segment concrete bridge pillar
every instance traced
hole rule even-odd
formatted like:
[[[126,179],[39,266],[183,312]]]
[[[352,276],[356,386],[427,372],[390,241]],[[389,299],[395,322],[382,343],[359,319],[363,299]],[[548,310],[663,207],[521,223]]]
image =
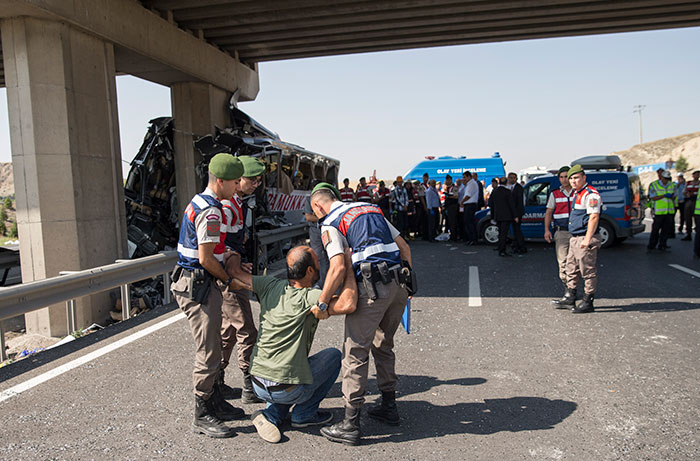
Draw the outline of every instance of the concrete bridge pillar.
[[[58,276],[60,271],[85,269],[110,263],[126,255],[125,212],[118,125],[113,45],[64,23],[30,17],[6,18],[0,23],[8,99],[12,152],[23,282]],[[57,305],[25,315],[28,332],[51,336],[67,335],[65,305]],[[110,309],[108,295],[102,294],[81,299],[77,304],[78,327],[104,322]]]
[[[200,179],[195,170],[196,165],[202,158],[193,145],[194,139],[214,132],[215,126],[223,128],[228,126],[230,119],[228,111],[228,105],[231,94],[210,84],[195,82],[183,82],[171,85],[171,101],[175,127],[174,140],[177,193],[180,218],[193,195],[202,191]]]

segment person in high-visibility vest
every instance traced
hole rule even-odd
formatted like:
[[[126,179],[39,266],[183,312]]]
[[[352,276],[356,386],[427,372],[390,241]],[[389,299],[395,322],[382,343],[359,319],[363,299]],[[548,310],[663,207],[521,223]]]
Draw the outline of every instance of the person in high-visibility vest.
[[[695,202],[694,214],[693,215],[695,224],[696,232],[694,243],[694,258],[700,258],[700,232],[696,231],[700,228],[700,195],[698,195]]]
[[[649,198],[653,215],[653,222],[652,229],[647,247],[647,252],[650,252],[658,246],[659,251],[668,249],[667,240],[672,233],[674,224],[673,219],[677,202],[676,186],[671,180],[671,174],[668,170],[664,170],[660,175],[660,179],[651,183],[649,187]]]
[[[345,178],[343,181],[344,187],[339,190],[341,195],[341,201],[346,203],[350,203],[355,201],[355,193],[353,189],[349,185],[349,178]]]
[[[561,185],[559,189],[553,190],[549,197],[546,205],[544,238],[549,243],[554,242],[560,278],[565,287],[567,282],[566,267],[566,263],[571,235],[568,228],[569,217],[572,207],[571,203],[574,196],[574,192],[568,180],[568,172],[571,167],[563,166],[558,171],[558,177]],[[560,299],[554,300],[553,302],[557,308],[562,308],[572,307],[575,303],[575,295],[573,298],[565,296]],[[552,234],[552,226],[555,234]]]

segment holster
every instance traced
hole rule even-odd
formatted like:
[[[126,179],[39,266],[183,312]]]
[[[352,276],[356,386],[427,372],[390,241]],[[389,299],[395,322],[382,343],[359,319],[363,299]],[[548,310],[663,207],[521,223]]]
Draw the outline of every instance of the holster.
[[[407,289],[409,296],[413,296],[417,291],[417,280],[415,272],[412,269],[407,261],[402,261],[402,267],[399,272],[399,283]]]
[[[212,277],[206,270],[200,269],[194,269],[193,274],[192,281],[191,298],[198,303],[201,304],[205,303],[211,288]]]
[[[367,293],[369,298],[374,301],[378,298],[376,290],[375,282],[372,275],[372,264],[368,262],[360,263],[360,269],[363,285]]]

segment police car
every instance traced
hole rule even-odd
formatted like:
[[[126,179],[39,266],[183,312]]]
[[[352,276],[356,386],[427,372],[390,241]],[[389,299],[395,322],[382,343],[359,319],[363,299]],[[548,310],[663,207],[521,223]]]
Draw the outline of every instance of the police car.
[[[622,171],[621,161],[618,156],[590,156],[573,161],[572,165],[581,164],[586,172],[588,184],[600,192],[603,204],[599,227],[603,248],[606,248],[631,236],[644,231],[645,227],[643,222],[645,207],[643,192],[639,176],[635,173]],[[544,240],[544,221],[547,200],[550,193],[560,187],[558,176],[549,174],[534,179],[524,185],[525,213],[522,219],[522,231],[525,239]],[[477,227],[480,237],[489,244],[496,244],[498,240],[498,226],[491,221],[490,210],[487,208],[476,213]]]

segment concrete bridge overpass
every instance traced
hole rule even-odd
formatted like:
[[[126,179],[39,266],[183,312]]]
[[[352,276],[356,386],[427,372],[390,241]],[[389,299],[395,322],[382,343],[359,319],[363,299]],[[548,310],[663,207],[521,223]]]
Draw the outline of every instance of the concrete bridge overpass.
[[[83,269],[106,264],[127,255],[115,75],[130,74],[171,87],[173,115],[176,122],[175,151],[178,197],[190,197],[197,189],[194,167],[198,160],[191,137],[209,134],[215,125],[227,125],[226,103],[235,91],[240,100],[254,100],[259,90],[257,62],[375,51],[700,26],[700,1],[665,0],[475,0],[471,1],[425,0],[370,1],[308,0],[287,1],[197,0],[0,0],[0,30],[1,34],[0,85],[7,87],[23,278],[26,282],[58,275],[58,271]],[[28,331],[55,336],[66,334],[65,309],[57,305],[27,316]],[[79,302],[78,322],[82,327],[106,316],[107,304],[104,298],[97,296]]]

